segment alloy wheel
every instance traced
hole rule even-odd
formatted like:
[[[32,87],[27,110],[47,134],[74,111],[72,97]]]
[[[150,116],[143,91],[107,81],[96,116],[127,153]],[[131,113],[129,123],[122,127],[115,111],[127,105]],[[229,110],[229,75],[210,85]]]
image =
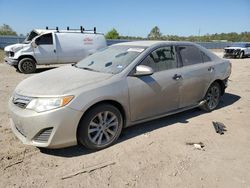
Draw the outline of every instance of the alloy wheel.
[[[106,111],[96,114],[94,117],[90,122],[88,128],[88,136],[91,142],[96,145],[100,146],[109,144],[110,143],[114,140],[119,129],[119,125],[118,118],[115,114],[109,111]]]
[[[210,109],[211,110],[215,109],[217,106],[219,102],[220,94],[220,89],[215,85],[211,87],[208,92],[206,102],[207,100],[207,104]]]

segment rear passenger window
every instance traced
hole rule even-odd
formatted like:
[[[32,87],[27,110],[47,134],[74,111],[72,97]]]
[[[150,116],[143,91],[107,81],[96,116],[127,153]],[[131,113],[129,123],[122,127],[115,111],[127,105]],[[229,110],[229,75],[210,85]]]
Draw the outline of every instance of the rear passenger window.
[[[205,54],[205,53],[201,51],[201,55],[202,55],[203,62],[210,62],[211,60],[211,58]]]
[[[191,46],[186,45],[188,46],[178,46],[178,49],[182,60],[183,66],[193,65],[194,64],[198,64],[203,62],[202,56],[199,49],[194,46],[189,45]]]
[[[42,36],[36,39],[36,44],[39,45],[49,45],[53,44],[52,34],[50,33],[48,34],[42,35]]]
[[[162,71],[165,70],[172,69],[177,67],[176,54],[175,48],[173,46],[169,46],[167,47],[157,48],[159,49],[155,50],[146,57],[142,63],[142,65],[145,65],[150,67],[156,72]]]

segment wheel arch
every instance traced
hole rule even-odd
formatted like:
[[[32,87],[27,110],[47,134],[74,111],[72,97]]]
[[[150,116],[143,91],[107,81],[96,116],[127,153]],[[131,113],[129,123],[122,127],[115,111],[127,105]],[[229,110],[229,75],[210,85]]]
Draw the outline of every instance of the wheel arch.
[[[220,85],[221,89],[221,96],[224,95],[226,86],[225,85],[224,81],[219,79],[216,79],[216,80],[212,82],[209,86],[209,87],[214,83],[216,82]]]
[[[37,65],[37,62],[35,58],[31,55],[22,55],[18,58],[18,62],[19,62],[23,59],[25,58],[29,58],[33,60],[34,60],[34,61]]]
[[[78,124],[77,131],[78,132],[79,125],[82,119],[86,114],[87,113],[92,109],[97,106],[100,105],[104,104],[108,104],[112,105],[117,108],[120,112],[122,116],[123,120],[123,127],[125,127],[127,122],[126,120],[127,116],[125,109],[122,105],[122,104],[114,100],[103,100],[98,102],[97,102],[88,107],[86,111],[83,114]]]

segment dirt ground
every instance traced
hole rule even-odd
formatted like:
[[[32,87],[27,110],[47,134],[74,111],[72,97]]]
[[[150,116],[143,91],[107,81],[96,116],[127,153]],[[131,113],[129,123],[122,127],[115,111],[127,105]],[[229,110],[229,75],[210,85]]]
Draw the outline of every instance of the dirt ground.
[[[55,150],[40,150],[34,147],[23,145],[14,135],[10,129],[7,103],[13,90],[20,81],[30,76],[18,73],[11,67],[0,62],[0,187],[107,187],[200,187],[250,187],[250,125],[249,121],[250,111],[250,58],[241,60],[231,59],[233,69],[228,88],[218,109],[210,113],[205,113],[199,109],[195,109],[125,129],[117,144],[101,151],[92,152],[78,146]],[[219,135],[215,131],[211,121],[218,121],[225,124],[227,130],[224,135]],[[204,150],[197,150],[191,145],[187,145],[186,142],[201,142],[205,145]],[[40,73],[46,69],[39,69]]]

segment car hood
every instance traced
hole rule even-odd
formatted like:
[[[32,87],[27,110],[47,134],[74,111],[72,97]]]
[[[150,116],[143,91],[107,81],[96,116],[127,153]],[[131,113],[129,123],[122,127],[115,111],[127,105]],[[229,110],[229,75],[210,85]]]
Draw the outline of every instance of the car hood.
[[[25,47],[30,46],[30,44],[25,44],[17,43],[19,44],[15,44],[7,46],[4,48],[4,51],[10,51],[15,52]]]
[[[58,68],[41,73],[30,77],[24,80],[16,87],[15,92],[20,95],[27,96],[50,96],[70,94],[73,90],[93,84],[97,84],[113,76],[112,74],[103,73],[90,71],[81,69],[71,66],[65,66]]]
[[[223,49],[236,49],[234,50],[239,49],[245,49],[242,47],[227,47]]]

